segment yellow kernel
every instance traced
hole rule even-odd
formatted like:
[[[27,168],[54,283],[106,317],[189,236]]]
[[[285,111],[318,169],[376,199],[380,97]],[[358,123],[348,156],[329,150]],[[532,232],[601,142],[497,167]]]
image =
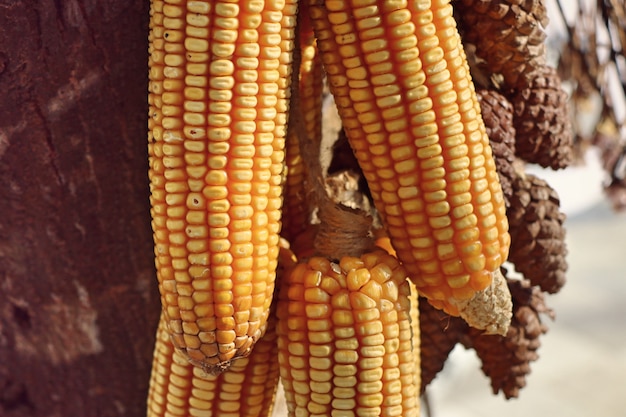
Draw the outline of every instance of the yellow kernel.
[[[306,305],[306,313],[308,318],[327,318],[330,314],[330,306],[325,304],[315,304],[311,305]]]
[[[359,357],[358,353],[354,350],[348,350],[338,349],[333,353],[333,358],[336,364],[354,364],[359,361]],[[335,365],[336,367],[340,365]],[[349,375],[353,375],[352,373]]]
[[[486,264],[486,259],[484,255],[480,254],[476,256],[473,256],[469,259],[464,259],[464,263],[467,268],[470,272],[479,272],[485,270]]]
[[[383,327],[381,321],[374,321],[362,324],[357,324],[356,329],[358,334],[365,336],[383,332]]]
[[[339,327],[352,326],[354,322],[353,316],[350,311],[346,310],[336,310],[332,312],[332,320],[335,325]]]

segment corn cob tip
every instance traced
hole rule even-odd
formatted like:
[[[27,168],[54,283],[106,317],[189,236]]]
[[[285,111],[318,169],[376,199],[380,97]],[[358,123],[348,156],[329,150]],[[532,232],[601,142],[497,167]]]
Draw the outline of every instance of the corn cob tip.
[[[495,334],[504,336],[507,334],[512,318],[512,298],[506,280],[498,268],[492,274],[492,281],[490,285],[482,291],[478,291],[471,299],[465,300],[460,300],[452,299],[448,300],[451,304],[458,308],[459,314],[470,326],[484,331],[485,334]]]
[[[212,376],[218,376],[229,369],[233,361],[233,360],[222,361],[218,363],[214,364],[208,364],[201,360],[197,360],[190,358],[185,349],[176,348],[177,353],[178,352],[179,356],[186,359],[188,363],[201,370],[205,376],[211,375]]]
[[[204,376],[217,376],[229,370],[235,361],[249,357],[252,352],[254,344],[265,334],[265,329],[259,334],[262,336],[251,337],[250,345],[247,349],[243,349],[239,351],[230,359],[218,361],[202,359],[197,359],[192,356],[198,356],[183,347],[179,347],[174,342],[174,346],[179,355],[183,358],[185,358],[188,363],[201,370],[204,374]]]

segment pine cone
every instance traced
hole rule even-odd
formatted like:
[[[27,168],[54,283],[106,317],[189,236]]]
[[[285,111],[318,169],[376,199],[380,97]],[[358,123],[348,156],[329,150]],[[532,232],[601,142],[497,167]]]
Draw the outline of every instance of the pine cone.
[[[475,68],[489,76],[501,74],[505,89],[512,89],[531,72],[536,68],[544,65],[546,50],[544,42],[546,36],[544,29],[548,22],[547,12],[542,0],[461,0],[454,3],[464,44],[472,50],[480,62],[476,62]]]
[[[564,221],[566,216],[559,211],[559,199],[557,193],[544,181],[531,174],[517,176],[513,183],[514,194],[511,199],[511,205],[507,212],[510,228],[511,244],[509,259],[515,266],[516,270],[523,274],[534,285],[538,285],[544,291],[555,293],[565,284],[565,273],[567,269]]]
[[[547,328],[541,321],[539,313],[548,313],[552,318],[552,312],[545,306],[543,294],[537,287],[533,287],[527,280],[522,281],[508,280],[513,299],[513,318],[507,336],[485,335],[475,329],[469,329],[470,344],[475,350],[482,362],[482,370],[491,380],[491,385],[495,395],[501,390],[507,399],[514,397],[518,397],[520,389],[526,385],[526,375],[530,373],[530,362],[538,359],[537,350],[540,346],[539,336],[547,332]]]
[[[465,336],[468,331],[469,327],[463,320],[457,317],[453,317],[430,305],[425,298],[420,298],[419,305],[420,328],[421,340],[421,392],[423,393],[426,387],[436,376],[443,368],[446,360],[449,354],[457,343]]]
[[[481,89],[477,91],[477,97],[480,104],[482,115],[493,152],[500,181],[504,195],[507,209],[510,203],[509,200],[512,195],[512,187],[511,183],[516,174],[513,165],[515,158],[515,130],[513,126],[513,106],[504,96],[493,90]]]
[[[568,97],[561,87],[561,81],[555,69],[548,66],[544,66],[533,73],[529,82],[514,93],[511,99],[514,109],[514,124],[516,131],[516,155],[527,161],[555,169],[566,168],[573,160],[573,139],[568,112]]]

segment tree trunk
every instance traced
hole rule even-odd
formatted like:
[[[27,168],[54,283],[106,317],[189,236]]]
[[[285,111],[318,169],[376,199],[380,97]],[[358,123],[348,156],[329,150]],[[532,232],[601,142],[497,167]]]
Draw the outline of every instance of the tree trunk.
[[[0,1],[0,417],[75,416],[145,416],[145,405],[159,302],[155,279],[149,213],[147,166],[147,44],[148,0],[71,0]]]

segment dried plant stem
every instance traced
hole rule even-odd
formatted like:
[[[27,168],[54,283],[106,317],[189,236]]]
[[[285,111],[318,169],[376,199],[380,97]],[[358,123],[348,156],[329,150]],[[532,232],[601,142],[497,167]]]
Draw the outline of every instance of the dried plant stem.
[[[291,128],[295,130],[297,136],[301,154],[306,167],[307,181],[311,188],[306,199],[308,205],[318,208],[317,216],[320,222],[314,243],[314,248],[317,253],[330,259],[338,260],[345,256],[359,256],[374,246],[374,242],[370,232],[372,219],[361,210],[347,207],[332,200],[328,194],[324,185],[324,177],[320,160],[320,150],[321,144],[318,138],[310,138],[306,131],[302,112],[299,101],[299,79],[300,51],[297,47],[294,56],[294,67],[292,82],[290,117]],[[299,45],[298,38],[295,45]]]

